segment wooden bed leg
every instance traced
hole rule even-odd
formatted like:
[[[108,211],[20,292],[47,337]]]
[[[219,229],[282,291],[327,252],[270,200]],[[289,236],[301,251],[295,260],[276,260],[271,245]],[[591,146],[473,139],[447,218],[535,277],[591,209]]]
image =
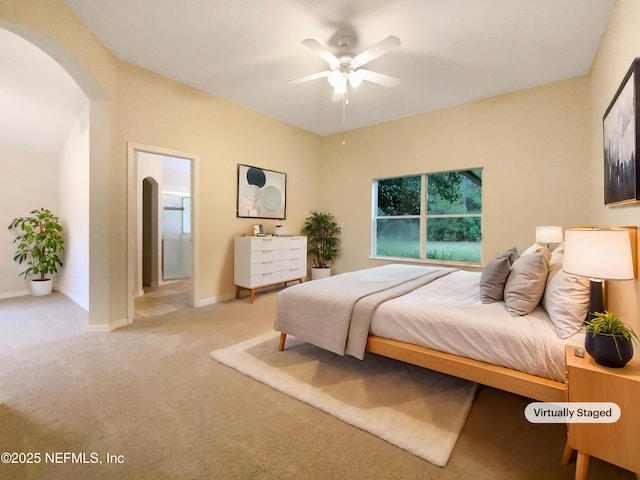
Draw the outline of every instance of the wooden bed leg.
[[[285,346],[286,336],[286,334],[281,332],[280,337],[278,351],[283,351]]]

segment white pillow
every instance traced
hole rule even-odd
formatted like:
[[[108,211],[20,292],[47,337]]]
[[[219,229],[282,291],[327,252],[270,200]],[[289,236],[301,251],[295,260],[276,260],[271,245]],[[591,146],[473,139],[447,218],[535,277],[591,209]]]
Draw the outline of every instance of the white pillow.
[[[563,255],[554,251],[550,267],[542,303],[550,318],[557,330],[560,338],[565,339],[576,333],[580,328],[586,317],[588,311],[589,297],[589,279],[568,274],[562,270],[562,263]]]

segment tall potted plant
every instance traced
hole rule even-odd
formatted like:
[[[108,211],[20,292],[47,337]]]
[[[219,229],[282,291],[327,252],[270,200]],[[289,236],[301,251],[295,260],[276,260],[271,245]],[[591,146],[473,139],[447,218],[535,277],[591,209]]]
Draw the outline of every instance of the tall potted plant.
[[[312,279],[324,278],[330,276],[331,272],[331,265],[339,253],[339,236],[341,229],[337,224],[333,216],[327,212],[320,212],[312,211],[310,216],[305,219],[305,224],[300,232],[308,236],[308,253],[313,257]]]
[[[52,279],[45,276],[57,273],[58,267],[63,265],[59,256],[64,250],[64,240],[61,235],[63,228],[57,216],[47,209],[32,210],[29,216],[15,218],[8,227],[9,230],[15,230],[19,232],[12,244],[17,244],[17,249],[13,258],[19,265],[26,262],[27,268],[18,275],[26,277],[34,276],[31,282],[31,295],[45,295],[51,292],[52,286]]]

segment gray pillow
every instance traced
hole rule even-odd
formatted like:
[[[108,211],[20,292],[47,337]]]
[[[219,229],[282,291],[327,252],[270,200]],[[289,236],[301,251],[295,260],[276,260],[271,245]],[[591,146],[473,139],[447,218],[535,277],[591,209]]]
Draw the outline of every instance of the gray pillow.
[[[525,315],[532,312],[540,301],[543,295],[548,274],[548,258],[541,252],[521,256],[513,264],[505,285],[504,294],[504,299],[507,310],[512,316],[518,316]]]
[[[481,273],[480,282],[480,292],[481,302],[485,304],[498,302],[502,300],[505,284],[510,271],[511,264],[517,257],[517,249],[514,247],[505,252],[501,255],[487,264]]]

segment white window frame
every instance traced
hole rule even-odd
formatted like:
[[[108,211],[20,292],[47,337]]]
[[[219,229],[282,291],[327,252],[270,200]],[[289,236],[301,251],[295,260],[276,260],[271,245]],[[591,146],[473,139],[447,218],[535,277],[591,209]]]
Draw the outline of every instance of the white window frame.
[[[456,260],[444,260],[427,258],[427,232],[426,225],[427,219],[442,218],[452,218],[479,217],[482,225],[482,211],[478,214],[427,214],[428,193],[427,190],[427,176],[442,173],[482,169],[481,167],[468,168],[461,169],[395,176],[375,178],[372,182],[372,201],[371,246],[370,259],[401,261],[416,263],[442,264],[458,266],[482,266],[482,260],[476,262]],[[377,194],[379,181],[397,178],[414,177],[421,176],[420,211],[419,215],[385,216],[378,216],[377,211],[378,201]],[[408,257],[398,257],[377,255],[377,220],[382,219],[412,219],[419,218],[419,240],[420,258]],[[482,239],[480,247],[482,253]]]

